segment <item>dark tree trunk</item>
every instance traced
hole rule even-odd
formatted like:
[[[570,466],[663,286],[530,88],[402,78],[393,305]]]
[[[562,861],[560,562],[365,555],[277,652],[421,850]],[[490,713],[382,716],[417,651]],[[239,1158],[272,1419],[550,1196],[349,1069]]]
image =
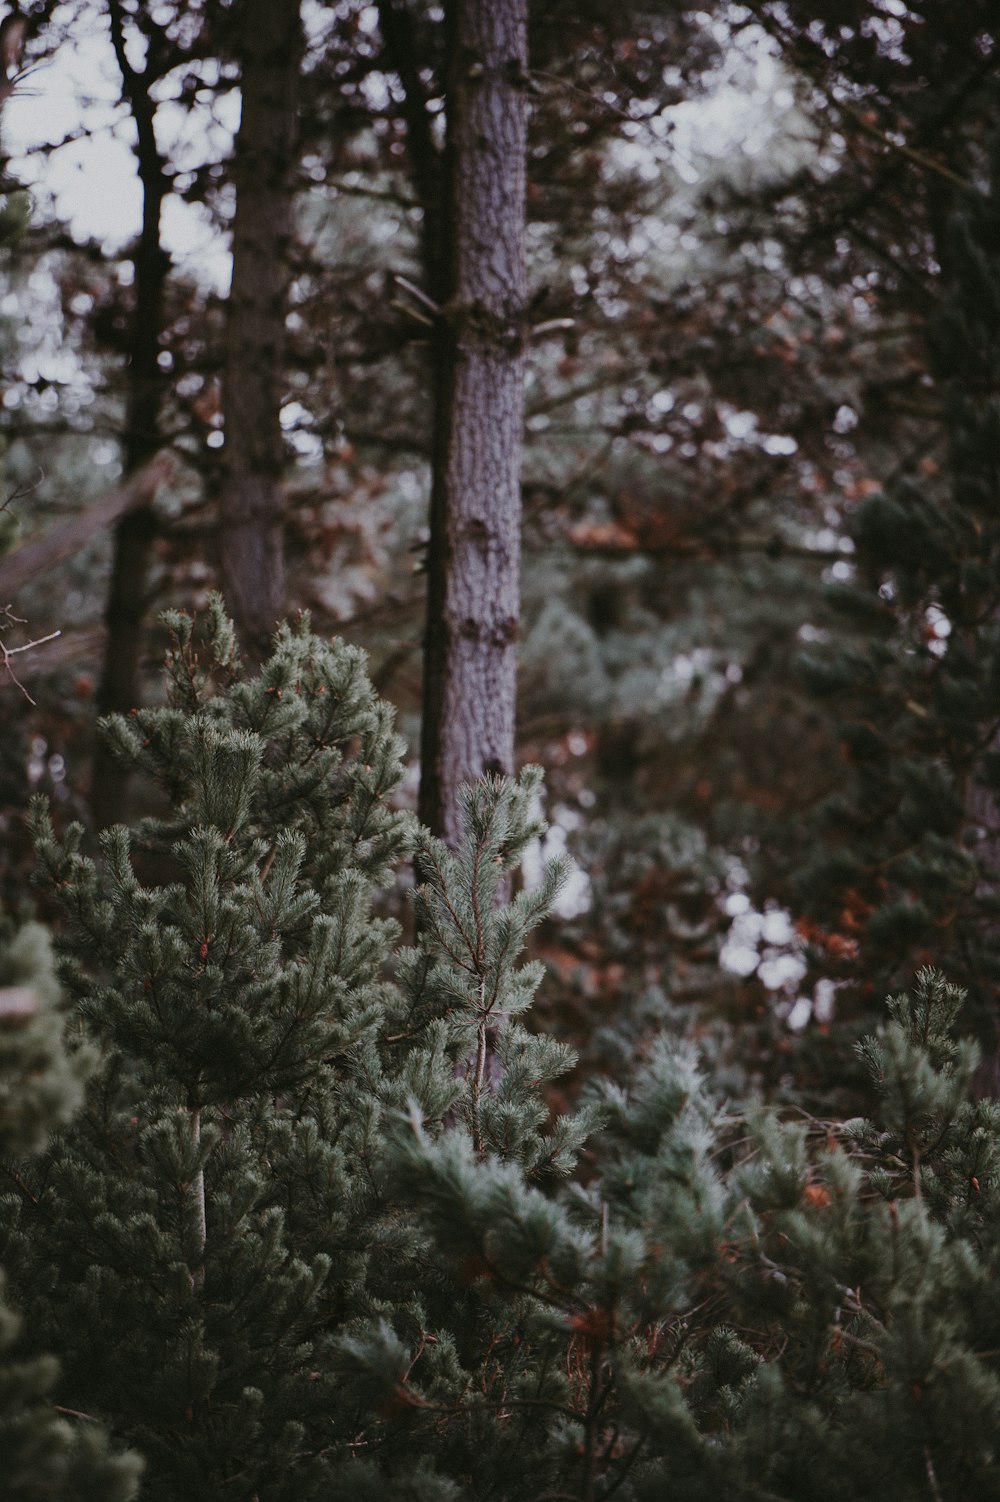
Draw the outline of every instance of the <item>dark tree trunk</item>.
[[[421,209],[421,253],[427,290],[432,300],[442,307],[450,295],[450,269],[445,220],[448,208],[443,191],[442,154],[435,139],[427,89],[422,74],[421,40],[411,11],[407,9],[406,0],[381,0],[379,7],[380,26],[387,64],[398,76],[403,93],[403,105],[411,183]]]
[[[262,656],[285,603],[283,445],[279,417],[284,387],[285,325],[293,196],[293,170],[297,131],[297,96],[302,42],[298,0],[244,0],[236,38],[242,74],[242,111],[233,167],[236,204],[233,232],[233,270],[228,312],[224,381],[225,439],[220,515],[220,550],[226,599],[245,647],[256,657]]]
[[[447,92],[446,202],[443,223],[446,297],[438,323],[435,345],[435,422],[425,647],[420,817],[450,844],[460,834],[458,788],[488,772],[513,771],[517,649],[520,602],[521,465],[524,379],[527,0],[451,0]]]
[[[163,324],[164,291],[170,262],[160,242],[161,208],[170,188],[153,130],[156,107],[149,90],[158,75],[149,63],[141,72],[130,66],[125,50],[124,13],[117,0],[108,5],[112,40],[122,77],[123,91],[137,129],[136,157],[143,196],[142,228],[133,261],[135,303],[127,372],[124,466],[127,477],[149,461],[161,445],[160,418],[165,378],[158,364],[159,342]],[[107,630],[103,667],[97,695],[99,713],[127,712],[136,704],[142,625],[147,603],[149,563],[156,527],[153,507],[147,503],[124,516],[116,526],[111,580],[105,615]],[[122,816],[124,778],[100,742],[94,756],[91,796],[92,813],[100,826]]]

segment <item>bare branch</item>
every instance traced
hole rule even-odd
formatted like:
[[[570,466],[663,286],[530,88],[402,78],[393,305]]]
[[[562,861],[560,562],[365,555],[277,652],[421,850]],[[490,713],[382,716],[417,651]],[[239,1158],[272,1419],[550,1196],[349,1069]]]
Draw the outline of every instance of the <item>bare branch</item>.
[[[12,505],[25,499],[37,489],[44,479],[44,472],[39,466],[36,479],[31,483],[25,482],[16,486],[8,495],[0,506],[0,512],[8,510]]]
[[[14,615],[11,605],[7,605],[0,612],[0,662],[11,680],[31,705],[35,706],[35,701],[17,676],[11,664],[11,659],[17,654],[26,652],[53,640],[61,636],[61,631],[57,630],[46,635],[23,644],[17,647],[8,647],[3,637],[3,631],[9,624],[24,624],[22,619]]]

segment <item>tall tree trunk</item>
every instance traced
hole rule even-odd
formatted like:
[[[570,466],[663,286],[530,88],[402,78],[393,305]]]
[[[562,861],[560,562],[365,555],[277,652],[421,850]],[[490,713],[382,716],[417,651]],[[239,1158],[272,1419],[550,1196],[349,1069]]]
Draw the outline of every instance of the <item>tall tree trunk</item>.
[[[302,47],[299,0],[243,0],[236,41],[241,64],[242,110],[233,166],[236,206],[233,233],[233,270],[228,312],[224,380],[225,437],[224,472],[220,504],[220,546],[225,594],[242,641],[253,656],[262,657],[285,600],[283,446],[279,417],[284,385],[285,319],[289,271],[288,257],[293,205],[293,170],[297,131],[298,82]]]
[[[170,187],[155,137],[154,122],[156,107],[150,92],[156,75],[148,65],[142,72],[131,67],[125,50],[125,15],[119,0],[109,0],[112,41],[122,78],[123,91],[137,129],[136,157],[143,194],[142,227],[133,260],[135,301],[127,374],[124,466],[127,477],[149,461],[161,444],[160,419],[165,377],[158,364],[159,340],[163,325],[164,294],[170,259],[161,245],[161,212]],[[115,530],[112,572],[105,617],[107,629],[103,667],[97,695],[99,713],[127,712],[136,704],[142,623],[146,608],[150,556],[156,528],[153,507],[148,503],[123,516]],[[122,816],[125,779],[100,742],[95,752],[92,776],[91,809],[98,826]]]
[[[447,296],[438,323],[435,346],[435,421],[425,646],[420,817],[450,844],[460,833],[459,787],[487,772],[513,771],[517,649],[520,605],[521,468],[524,376],[527,0],[451,0],[447,90],[446,213]]]

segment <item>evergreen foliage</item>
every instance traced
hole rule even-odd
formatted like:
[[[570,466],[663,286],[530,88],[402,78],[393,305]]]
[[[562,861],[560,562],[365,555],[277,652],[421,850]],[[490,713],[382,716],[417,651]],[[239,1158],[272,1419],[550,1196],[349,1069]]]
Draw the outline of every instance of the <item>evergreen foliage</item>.
[[[165,817],[148,819],[134,841],[123,827],[104,832],[100,867],[79,852],[80,828],[56,842],[43,809],[37,812],[42,867],[65,912],[63,972],[79,1020],[103,1048],[103,1065],[90,1082],[86,1111],[38,1165],[13,1238],[22,1287],[53,1291],[33,1304],[33,1328],[76,1332],[66,1357],[65,1388],[109,1416],[148,1456],[147,1497],[244,1497],[249,1474],[261,1495],[305,1498],[325,1467],[316,1459],[339,1401],[331,1386],[331,1332],[364,1285],[363,1267],[380,1245],[368,1224],[379,1205],[368,1171],[370,1124],[348,1065],[385,1015],[381,968],[393,926],[371,918],[367,892],[406,845],[406,820],[385,805],[401,773],[389,709],[376,703],[357,650],[324,647],[307,629],[283,631],[260,677],[242,681],[232,628],[215,603],[203,645],[185,617],[173,617],[167,706],[111,722],[107,730],[120,757],[156,778],[170,802]],[[166,875],[146,885],[135,872],[143,856]]]
[[[98,864],[36,814],[44,878],[63,906],[62,967],[80,1029],[102,1049],[85,1105],[5,1204],[7,1256],[38,1347],[66,1335],[65,1404],[99,1415],[147,1456],[146,1498],[322,1499],[601,1498],[814,1502],[994,1497],[1000,1482],[999,1109],[969,1096],[978,1050],[951,1033],[961,995],[928,970],[859,1053],[875,1097],[870,1121],[794,1121],[713,1098],[692,1045],[661,1036],[626,1085],[595,1086],[581,1114],[550,1119],[545,1090],[571,1064],[569,1049],[524,1025],[540,974],[519,953],[559,887],[560,868],[508,901],[511,876],[533,836],[538,773],[466,789],[460,849],[417,833],[387,803],[399,776],[398,744],[355,651],[285,627],[258,678],[244,678],[217,602],[202,637],[176,616],[166,705],[108,725],[119,753],[159,779],[170,806],[135,832],[107,831]],[[372,916],[372,887],[408,847],[417,855],[416,944],[397,950],[394,926]]]
[[[1000,1402],[996,1349],[997,1107],[967,1100],[975,1048],[952,1044],[948,1031],[958,996],[933,973],[923,972],[914,999],[896,998],[889,1023],[863,1050],[883,1103],[880,1122],[784,1124],[766,1113],[721,1115],[705,1090],[692,1049],[663,1038],[628,1092],[604,1091],[606,1120],[595,1177],[553,1198],[517,1179],[495,1159],[479,1159],[451,1133],[434,1138],[414,1125],[405,1154],[407,1194],[433,1240],[433,1260],[476,1293],[485,1322],[479,1381],[441,1385],[444,1331],[407,1348],[383,1328],[352,1348],[360,1367],[384,1383],[371,1443],[393,1414],[406,1409],[414,1453],[439,1456],[445,1478],[399,1495],[592,1498],[617,1493],[627,1497],[848,1499],[994,1495],[1000,1476],[996,1447]],[[456,1424],[467,1435],[462,1471],[454,1473]],[[461,1326],[452,1324],[449,1345],[460,1349]]]
[[[41,926],[33,922],[17,930],[6,919],[0,927],[0,1156],[6,1181],[20,1194],[26,1194],[23,1158],[42,1149],[50,1132],[70,1118],[82,1099],[82,1081],[91,1061],[85,1050],[66,1053],[56,1006],[59,994],[48,936]],[[135,1455],[111,1456],[103,1428],[79,1414],[60,1416],[49,1401],[59,1370],[51,1356],[26,1354],[22,1319],[3,1301],[5,1282],[0,1272],[0,1493],[7,1502],[128,1502],[137,1495],[140,1465]]]

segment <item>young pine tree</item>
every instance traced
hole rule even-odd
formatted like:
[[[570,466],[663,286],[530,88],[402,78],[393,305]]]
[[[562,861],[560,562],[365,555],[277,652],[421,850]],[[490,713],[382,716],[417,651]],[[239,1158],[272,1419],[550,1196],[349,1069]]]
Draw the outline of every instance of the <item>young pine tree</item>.
[[[145,1499],[302,1498],[318,1495],[345,1399],[332,1385],[331,1341],[344,1312],[366,1298],[366,1262],[385,1254],[372,1166],[371,1111],[356,1102],[355,1058],[367,1037],[385,1026],[387,1000],[379,974],[393,926],[371,917],[369,891],[406,846],[406,820],[386,805],[401,773],[390,710],[376,702],[358,652],[285,628],[259,678],[243,681],[231,626],[215,602],[203,643],[185,617],[173,617],[167,705],[109,723],[116,754],[160,783],[168,809],[131,835],[121,826],[104,832],[99,865],[80,853],[80,828],[57,841],[43,807],[35,811],[42,875],[63,909],[62,972],[80,1030],[102,1050],[83,1111],[33,1166],[6,1237],[35,1342],[43,1347],[63,1336],[62,1402],[102,1415],[148,1459]],[[144,861],[156,879],[139,878]]]
[[[37,1164],[7,1231],[7,1248],[37,1341],[68,1331],[62,1402],[101,1415],[147,1459],[143,1498],[325,1499],[336,1475],[367,1453],[368,1388],[357,1380],[355,1349],[370,1321],[406,1346],[440,1325],[423,1363],[474,1386],[493,1339],[478,1299],[455,1291],[402,1191],[396,1139],[414,1113],[429,1132],[529,1183],[547,1183],[571,1166],[586,1122],[566,1118],[548,1132],[540,1087],[568,1066],[569,1050],[521,1026],[540,971],[516,967],[526,930],[546,912],[560,872],[503,908],[497,899],[537,826],[530,813],[538,776],[490,784],[466,796],[467,841],[457,854],[427,837],[419,853],[429,881],[417,898],[421,945],[396,957],[396,982],[382,976],[394,925],[372,917],[370,891],[410,843],[409,822],[386,803],[402,772],[389,709],[375,700],[358,652],[285,627],[258,678],[243,679],[231,627],[216,601],[202,641],[185,617],[173,616],[167,704],[106,726],[120,756],[158,781],[168,810],[136,831],[106,830],[99,864],[81,854],[79,828],[58,841],[43,807],[35,811],[43,878],[64,911],[60,951],[78,1025],[103,1053],[82,1113]],[[401,1478],[414,1464],[407,1424],[380,1431],[378,1449]],[[468,1470],[466,1438],[447,1468]]]
[[[987,1502],[1000,1487],[1000,1300],[996,1275],[1000,1220],[1000,1108],[968,1099],[977,1050],[950,1038],[959,993],[925,971],[913,997],[893,1000],[890,1023],[861,1049],[882,1103],[879,1122],[784,1124],[768,1113],[720,1113],[704,1087],[692,1050],[663,1039],[627,1094],[609,1087],[602,1100],[607,1119],[592,1177],[552,1194],[496,1149],[478,1154],[466,1131],[439,1131],[415,1118],[387,1144],[399,1199],[425,1228],[427,1266],[458,1291],[409,1342],[385,1320],[364,1320],[343,1348],[354,1368],[353,1390],[369,1407],[355,1430],[359,1456],[350,1474],[351,1496],[440,1502],[461,1497],[588,1502],[605,1497],[692,1502],[928,1502],[956,1496]],[[399,1470],[400,1432],[418,1464]]]

